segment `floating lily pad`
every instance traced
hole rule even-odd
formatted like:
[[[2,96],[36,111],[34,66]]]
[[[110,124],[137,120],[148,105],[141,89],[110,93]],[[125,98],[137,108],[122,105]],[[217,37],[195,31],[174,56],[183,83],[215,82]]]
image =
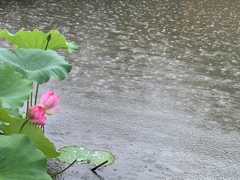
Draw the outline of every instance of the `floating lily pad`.
[[[30,81],[26,80],[22,74],[15,71],[11,66],[7,65],[0,65],[0,107],[8,108],[12,108],[15,109],[23,106],[24,102],[28,100],[30,94],[33,89],[32,84]]]
[[[27,49],[32,48],[36,48],[44,50],[49,49],[53,50],[61,48],[62,49],[68,50],[70,52],[75,52],[78,48],[77,44],[74,42],[67,42],[65,36],[61,34],[56,30],[52,30],[46,34],[40,30],[36,29],[32,31],[19,30],[18,32],[14,34],[10,33],[7,29],[4,29],[0,31],[0,38],[4,38],[9,42],[13,44],[15,48],[23,48]]]
[[[54,77],[59,79],[62,80],[66,78],[68,74],[71,70],[72,66],[66,62],[65,57],[61,56],[56,52],[52,50],[30,49],[20,49],[14,50],[10,49],[0,48],[0,64],[6,64],[10,65],[18,72],[19,72],[24,75],[24,77],[32,82],[37,82],[35,83],[42,84],[48,82],[51,77]],[[6,78],[6,74],[5,74],[0,75]],[[21,94],[23,93],[18,93]]]
[[[77,146],[69,146],[60,149],[60,156],[58,157],[57,158],[62,162],[70,164],[77,159],[77,161],[76,163],[82,164],[91,162],[92,163],[96,165],[98,165],[106,161],[109,161],[102,166],[107,166],[113,163],[115,158],[114,155],[107,151],[101,150],[95,150],[91,151],[84,148],[85,147]]]
[[[37,149],[37,148],[28,137],[24,135],[14,134],[15,135],[8,136],[4,135],[0,135],[0,172],[0,180],[30,180],[34,179],[41,180],[51,180],[52,178],[47,174],[46,170],[47,164],[47,160],[43,153]]]

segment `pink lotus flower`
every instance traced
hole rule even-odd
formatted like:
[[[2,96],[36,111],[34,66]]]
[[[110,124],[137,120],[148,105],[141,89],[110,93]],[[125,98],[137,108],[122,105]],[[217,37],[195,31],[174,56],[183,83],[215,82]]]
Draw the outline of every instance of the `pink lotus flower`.
[[[46,118],[45,115],[45,110],[42,106],[36,105],[31,107],[30,107],[28,111],[28,114],[27,115],[30,120],[35,123],[39,125],[45,125]]]
[[[59,103],[59,101],[60,97],[55,95],[53,91],[48,90],[48,91],[41,96],[40,101],[41,106],[43,106],[46,111],[46,114],[51,115],[59,112],[61,110],[57,108],[54,107]]]

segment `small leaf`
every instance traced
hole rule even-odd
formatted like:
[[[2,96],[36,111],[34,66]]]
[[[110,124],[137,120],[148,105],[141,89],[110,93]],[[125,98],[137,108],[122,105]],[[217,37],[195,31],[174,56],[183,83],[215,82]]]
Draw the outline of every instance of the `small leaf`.
[[[57,158],[62,162],[71,164],[70,163],[77,159],[77,163],[81,164],[86,163],[92,162],[93,164],[98,165],[102,163],[107,160],[109,161],[102,166],[107,166],[113,163],[115,158],[114,159],[114,155],[107,151],[101,150],[96,150],[90,151],[80,146],[66,146],[68,147],[61,148],[60,151],[60,156],[58,157]]]
[[[14,135],[8,136],[4,135],[0,135],[0,172],[0,180],[30,180],[34,179],[43,180],[51,180],[51,177],[47,174],[46,170],[47,164],[47,160],[43,153],[36,148],[36,147],[28,137],[24,135]]]
[[[0,65],[0,107],[11,108],[15,109],[23,106],[24,102],[28,100],[31,92],[33,88],[32,83],[24,78],[23,75],[15,71],[11,66],[7,65]]]
[[[23,48],[27,49],[32,48],[36,48],[44,50],[47,48],[52,50],[59,49],[59,48],[67,50],[70,52],[75,52],[78,48],[78,47],[75,42],[67,42],[65,36],[61,34],[56,30],[51,30],[49,33],[45,34],[41,31],[37,29],[34,29],[31,33],[31,31],[20,30],[16,33],[15,34],[11,34],[7,29],[4,29],[0,31],[0,38],[4,38],[9,42],[13,44],[15,48]]]
[[[13,121],[8,125],[2,124],[0,126],[0,130],[2,130],[5,135],[18,134],[24,134],[28,136],[37,146],[39,150],[40,150],[45,154],[47,158],[54,158],[60,155],[59,154],[57,151],[53,143],[48,140],[44,135],[41,129],[33,124],[29,122],[25,119],[19,119],[21,120]]]
[[[24,77],[32,82],[37,82],[35,83],[42,84],[48,82],[51,77],[54,77],[59,79],[62,80],[66,78],[68,74],[71,70],[72,66],[65,61],[65,57],[58,55],[56,51],[50,50],[46,50],[48,51],[37,49],[20,49],[14,50],[2,48],[0,48],[0,63],[5,64],[11,65],[17,72],[19,72],[24,75]],[[6,74],[2,75],[6,80]]]

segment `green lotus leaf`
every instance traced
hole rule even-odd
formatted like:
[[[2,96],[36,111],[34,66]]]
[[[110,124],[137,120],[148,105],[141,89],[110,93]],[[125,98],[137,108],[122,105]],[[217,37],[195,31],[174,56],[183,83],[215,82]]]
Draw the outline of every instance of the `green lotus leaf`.
[[[38,148],[40,150],[45,154],[47,158],[54,158],[58,156],[59,156],[59,152],[57,152],[55,147],[53,143],[48,139],[45,137],[41,129],[28,121],[25,119],[19,119],[21,120],[13,121],[8,125],[2,124],[0,125],[0,129],[5,135],[18,134],[23,134],[28,136],[31,140]]]
[[[22,118],[16,117],[11,117],[8,112],[5,108],[0,108],[0,122],[5,122],[9,123],[15,120],[19,120]]]
[[[27,136],[23,135],[16,134],[9,136],[4,135],[0,135],[0,172],[0,180],[30,180],[34,179],[41,180],[51,180],[52,178],[47,174],[46,170],[47,164],[47,160],[43,153],[37,149],[37,148]]]
[[[60,149],[60,156],[57,157],[61,162],[68,163],[70,164],[77,159],[77,163],[81,164],[86,163],[92,162],[93,164],[98,165],[106,161],[109,161],[102,166],[107,166],[113,163],[115,158],[114,155],[109,152],[102,150],[96,150],[90,151],[80,146],[68,146]]]
[[[71,70],[72,66],[65,61],[65,57],[58,55],[56,51],[51,50],[31,49],[20,49],[14,50],[10,49],[0,48],[0,64],[8,64],[12,66],[17,72],[19,72],[24,75],[25,78],[33,82],[33,81],[39,84],[42,84],[48,82],[51,77],[54,77],[59,79],[62,80],[66,78],[68,74]],[[1,75],[5,76],[6,79],[6,75]],[[20,92],[22,91],[17,91]]]
[[[52,30],[45,34],[41,31],[37,29],[35,29],[32,31],[19,30],[16,34],[12,34],[6,29],[4,29],[0,31],[0,38],[4,38],[9,42],[13,44],[15,48],[22,48],[27,49],[32,48],[36,48],[44,50],[49,49],[53,50],[61,48],[62,49],[68,50],[70,52],[75,52],[78,48],[77,44],[74,42],[67,42],[65,36],[61,34],[56,30]]]
[[[16,117],[22,118],[24,116],[25,118],[25,112],[20,112],[18,108],[16,109],[9,108],[11,109],[7,108],[6,109],[6,110],[9,116],[13,117],[14,118],[18,118]]]
[[[28,100],[29,96],[33,89],[32,84],[30,81],[26,80],[22,74],[15,71],[11,66],[7,65],[0,65],[0,107],[8,108],[12,108],[15,109],[23,106],[24,102]]]

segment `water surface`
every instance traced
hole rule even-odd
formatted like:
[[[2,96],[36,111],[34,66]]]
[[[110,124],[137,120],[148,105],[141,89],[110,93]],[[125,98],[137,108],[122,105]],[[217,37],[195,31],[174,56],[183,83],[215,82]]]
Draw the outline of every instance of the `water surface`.
[[[106,179],[152,179],[238,179],[240,166],[240,144],[239,137],[240,127],[239,118],[240,76],[239,45],[240,29],[239,22],[240,2],[232,0],[195,1],[187,0],[151,0],[147,1],[139,0],[113,1],[107,0],[79,1],[75,0],[69,1],[42,1],[13,0],[0,2],[0,28],[6,28],[13,33],[21,29],[32,30],[37,27],[47,33],[50,29],[57,29],[66,36],[68,40],[76,41],[79,46],[79,51],[73,54],[61,52],[74,67],[66,81],[52,80],[49,84],[41,86],[40,92],[51,89],[57,92],[61,97],[61,113],[55,116],[49,117],[46,128],[47,136],[55,143],[58,148],[68,145],[82,145],[90,149],[103,149],[111,151],[117,158],[114,164],[98,171],[100,175]],[[56,179],[100,179],[95,175],[88,170],[92,165],[76,165],[66,172],[56,177]],[[62,167],[56,162],[51,162],[50,167],[50,173]],[[8,46],[7,42],[1,41],[1,46]]]

